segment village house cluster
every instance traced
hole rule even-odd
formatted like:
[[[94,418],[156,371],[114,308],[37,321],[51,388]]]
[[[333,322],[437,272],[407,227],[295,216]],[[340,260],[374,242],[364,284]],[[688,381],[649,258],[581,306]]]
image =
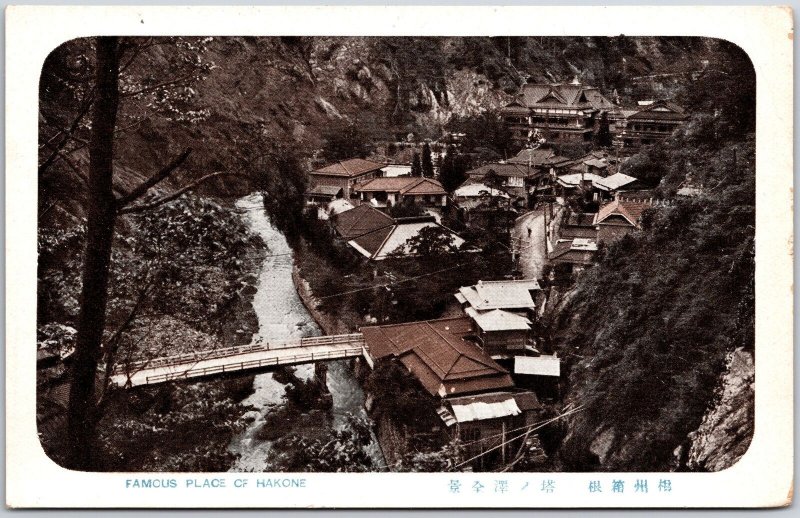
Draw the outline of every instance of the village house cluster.
[[[620,171],[625,158],[645,145],[652,145],[667,137],[689,117],[680,107],[668,101],[647,101],[626,108],[608,100],[598,89],[575,82],[567,84],[526,84],[500,114],[522,150],[505,160],[481,163],[466,172],[466,181],[449,193],[435,177],[411,176],[410,160],[381,161],[356,158],[341,161],[310,171],[306,205],[352,253],[368,262],[413,255],[407,243],[424,229],[434,227],[450,237],[455,248],[469,246],[462,237],[442,224],[443,215],[455,215],[464,226],[485,227],[498,210],[512,216],[507,228],[532,211],[543,214],[544,254],[546,263],[571,275],[593,264],[601,246],[642,228],[643,213],[664,203],[653,199],[652,186]],[[504,279],[484,279],[453,294],[461,315],[434,320],[361,327],[370,364],[386,359],[400,362],[438,402],[436,412],[449,436],[467,445],[467,454],[479,456],[481,465],[506,459],[510,431],[529,425],[541,417],[542,402],[558,397],[562,359],[543,350],[536,331],[548,297],[539,284],[554,278],[522,278],[517,270]],[[511,237],[508,247],[517,261],[535,229]],[[580,145],[594,149],[579,156],[564,157],[563,145]],[[393,207],[416,206],[422,215],[394,217]]]
[[[537,347],[533,332],[536,310],[534,299],[540,297],[540,287],[536,280],[503,280],[499,281],[481,281],[476,285],[462,287],[453,295],[464,312],[461,316],[426,321],[363,327],[362,331],[370,356],[376,361],[388,358],[400,362],[438,402],[436,411],[449,437],[460,440],[469,456],[478,456],[480,467],[506,460],[507,451],[511,448],[513,432],[532,424],[542,416],[541,396],[551,398],[557,393],[561,359],[554,355],[543,354]]]

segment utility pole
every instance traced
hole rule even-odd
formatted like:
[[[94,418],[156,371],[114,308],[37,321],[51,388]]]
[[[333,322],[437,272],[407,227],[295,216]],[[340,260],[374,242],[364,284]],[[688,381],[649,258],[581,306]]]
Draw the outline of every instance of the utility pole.
[[[544,237],[543,241],[544,251],[545,257],[547,257],[548,250],[547,243],[548,239],[547,232],[548,234],[547,213],[547,208],[543,206],[543,211],[544,233]]]

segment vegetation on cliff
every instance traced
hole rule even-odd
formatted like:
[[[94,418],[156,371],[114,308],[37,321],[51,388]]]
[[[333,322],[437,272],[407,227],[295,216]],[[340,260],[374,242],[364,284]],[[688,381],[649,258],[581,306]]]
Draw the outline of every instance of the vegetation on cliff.
[[[125,221],[125,233],[118,235],[114,245],[109,298],[108,329],[105,334],[106,352],[118,364],[155,357],[228,345],[247,340],[257,325],[247,294],[254,278],[249,275],[256,267],[263,243],[249,234],[237,214],[217,202],[202,198],[185,198],[149,212],[128,217]],[[96,469],[118,471],[168,469],[196,471],[228,469],[227,443],[239,427],[244,408],[239,405],[241,388],[229,381],[142,391],[139,396],[118,392],[99,381],[100,404],[105,416],[98,423],[98,450],[93,453]],[[39,255],[39,318],[42,341],[53,334],[45,332],[57,325],[62,330],[76,325],[80,285],[79,276],[84,230],[82,224],[66,228],[40,228]],[[51,403],[40,401],[40,436],[47,453],[60,462],[64,457],[63,431],[59,426],[63,413],[50,414]],[[49,385],[61,380],[42,380],[41,395],[49,400]],[[58,341],[67,341],[71,335],[63,333]],[[56,404],[66,403],[57,397]]]
[[[559,355],[565,357],[568,380],[567,400],[587,407],[572,419],[560,453],[565,468],[575,470],[626,470],[659,471],[685,468],[681,459],[674,458],[675,448],[688,445],[688,435],[698,428],[707,409],[715,403],[714,395],[725,367],[726,356],[736,348],[754,350],[754,267],[755,197],[754,148],[751,136],[714,140],[715,124],[708,126],[694,122],[664,146],[663,191],[673,193],[678,178],[685,179],[687,163],[693,180],[705,186],[703,195],[687,199],[677,199],[644,213],[642,232],[625,237],[601,251],[600,263],[580,276],[571,298],[552,325]],[[699,140],[696,132],[710,130]],[[747,129],[747,119],[738,127]]]

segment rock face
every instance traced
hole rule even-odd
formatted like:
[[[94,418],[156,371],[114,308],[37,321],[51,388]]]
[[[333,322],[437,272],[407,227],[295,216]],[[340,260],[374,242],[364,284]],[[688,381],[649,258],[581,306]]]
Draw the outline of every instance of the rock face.
[[[699,429],[689,435],[690,445],[686,464],[688,469],[696,471],[717,471],[725,469],[736,463],[747,450],[751,442],[754,424],[754,359],[752,354],[740,348],[729,354],[727,361],[727,369],[722,377],[715,404],[705,415]]]

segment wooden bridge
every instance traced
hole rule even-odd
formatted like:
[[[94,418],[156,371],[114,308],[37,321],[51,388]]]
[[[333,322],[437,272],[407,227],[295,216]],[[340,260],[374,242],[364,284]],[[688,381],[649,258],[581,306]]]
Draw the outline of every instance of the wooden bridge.
[[[123,387],[132,387],[157,384],[172,381],[193,379],[247,371],[262,370],[271,366],[290,365],[362,357],[372,366],[373,363],[361,333],[301,338],[300,339],[213,349],[172,356],[121,364],[116,367],[111,379],[117,385]]]

